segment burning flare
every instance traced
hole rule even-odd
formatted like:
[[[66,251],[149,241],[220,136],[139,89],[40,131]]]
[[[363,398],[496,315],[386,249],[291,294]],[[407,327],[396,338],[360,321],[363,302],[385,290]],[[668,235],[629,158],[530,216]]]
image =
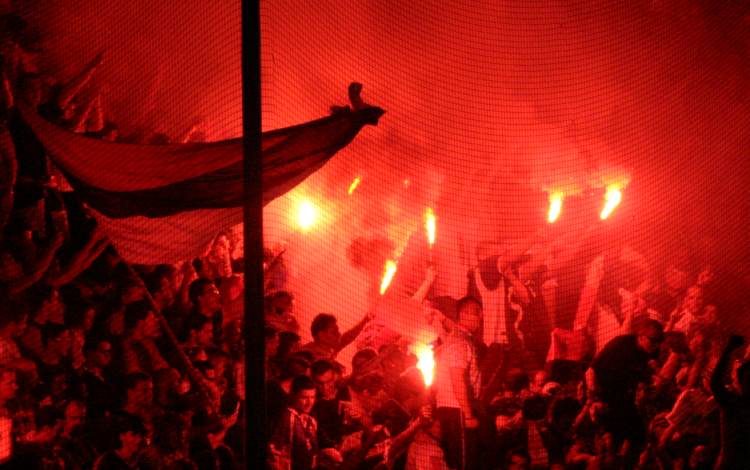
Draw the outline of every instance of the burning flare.
[[[303,200],[299,205],[297,211],[297,222],[300,228],[304,231],[308,231],[318,221],[319,209],[315,204],[307,200]]]
[[[436,218],[432,209],[433,208],[427,208],[425,215],[425,227],[429,244],[431,248],[435,244],[436,228]]]
[[[384,295],[394,276],[396,272],[397,268],[396,262],[392,260],[387,260],[385,264],[385,269],[382,281],[380,287],[380,295]]]
[[[563,200],[563,193],[555,192],[550,195],[549,198],[550,204],[547,217],[548,223],[554,223],[559,217],[561,212]]]
[[[615,185],[613,185],[608,187],[605,196],[605,204],[600,214],[600,219],[605,220],[613,213],[615,209],[620,203],[622,199],[622,193],[620,187]]]
[[[417,367],[422,374],[424,381],[426,387],[430,387],[433,381],[435,365],[434,354],[431,346],[425,345],[418,345],[415,349],[415,354],[418,360]]]
[[[350,195],[351,196],[361,182],[361,178],[360,177],[356,177],[350,185],[348,191],[348,195]]]

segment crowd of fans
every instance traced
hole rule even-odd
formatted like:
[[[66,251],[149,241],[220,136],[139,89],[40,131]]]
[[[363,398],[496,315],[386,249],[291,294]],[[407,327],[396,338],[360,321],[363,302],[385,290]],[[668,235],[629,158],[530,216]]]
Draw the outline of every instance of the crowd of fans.
[[[16,109],[20,103],[36,109],[46,118],[70,130],[110,141],[123,141],[115,124],[105,120],[98,88],[93,78],[104,57],[101,53],[82,73],[63,83],[39,70],[40,38],[30,26],[15,14],[0,16],[0,101],[2,108],[0,118],[0,207],[0,464],[3,468],[88,469],[164,468],[169,469],[231,469],[244,467],[243,442],[244,385],[241,326],[242,262],[232,255],[237,245],[236,233],[218,234],[207,255],[179,265],[136,266],[125,263],[110,245],[105,234],[50,163],[47,155]],[[156,145],[170,141],[163,135],[134,135],[123,139]],[[193,127],[188,134],[174,140],[184,142],[201,138]]]
[[[634,282],[617,269],[642,264],[636,252],[622,246],[565,264],[559,251],[540,260],[526,252],[517,257],[492,246],[481,249],[467,278],[466,297],[455,299],[430,296],[430,285],[440,273],[429,266],[425,282],[414,295],[437,332],[435,382],[427,388],[409,344],[394,334],[376,344],[356,341],[374,320],[371,312],[342,334],[335,314],[321,313],[308,325],[300,325],[295,314],[295,296],[287,289],[283,253],[269,251],[266,256],[265,367],[269,438],[267,467],[275,470],[396,468],[412,470],[561,468],[582,469],[667,469],[747,468],[750,374],[742,353],[743,337],[727,335],[722,319],[743,313],[722,305],[715,270],[666,255],[661,278],[645,275]],[[134,468],[205,469],[260,468],[243,460],[244,365],[241,305],[243,289],[241,263],[235,255],[237,240],[229,233],[218,234],[207,255],[179,265],[133,266],[120,259],[83,205],[63,189],[44,152],[13,107],[21,100],[57,124],[100,139],[121,140],[116,124],[105,121],[100,98],[91,79],[102,56],[66,84],[38,72],[38,38],[20,18],[9,14],[2,18],[2,91],[0,211],[0,462],[9,468],[120,469]],[[170,140],[161,134],[125,138],[159,145]],[[339,351],[356,343],[357,350],[349,364],[338,362]],[[580,277],[565,274],[566,265],[583,266]],[[176,141],[200,139],[192,132]]]
[[[575,297],[573,318],[550,320],[551,315],[565,316],[549,291],[562,290],[563,274],[543,266],[528,270],[501,255],[479,260],[467,279],[467,296],[457,301],[443,298],[422,299],[426,315],[434,321],[439,338],[433,345],[437,363],[434,383],[426,388],[415,357],[399,340],[374,345],[360,344],[350,364],[339,364],[336,356],[361,330],[368,318],[341,335],[334,316],[320,313],[310,325],[314,342],[300,346],[290,293],[281,290],[268,298],[267,316],[270,326],[267,339],[268,408],[274,432],[270,444],[269,468],[350,468],[463,469],[572,468],[591,469],[746,468],[750,376],[742,336],[728,335],[722,325],[721,298],[714,270],[681,260],[668,261],[661,280],[647,280],[629,290],[621,286],[624,277],[609,276],[616,266],[634,260],[628,248],[606,264],[602,255],[591,260]],[[526,342],[546,335],[548,350],[541,356]],[[526,316],[549,315],[547,323],[523,321]],[[600,329],[609,314],[617,326]],[[430,267],[425,284],[440,276]],[[606,294],[614,289],[617,301]]]

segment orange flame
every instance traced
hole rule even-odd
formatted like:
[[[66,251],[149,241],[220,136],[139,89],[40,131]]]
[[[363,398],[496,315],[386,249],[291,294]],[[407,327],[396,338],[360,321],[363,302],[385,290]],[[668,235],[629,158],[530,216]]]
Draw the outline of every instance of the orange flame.
[[[384,295],[390,284],[396,272],[397,268],[397,264],[392,260],[387,260],[385,264],[385,269],[383,277],[381,282],[380,289],[380,295]]]
[[[435,365],[434,353],[431,346],[425,345],[419,345],[415,347],[415,351],[418,361],[416,366],[422,374],[424,382],[426,387],[430,387],[433,381]]]
[[[429,245],[433,246],[435,242],[436,232],[436,218],[432,209],[428,208],[425,214],[425,227],[427,234]]]
[[[559,217],[561,212],[563,200],[563,193],[557,192],[551,194],[549,198],[550,202],[547,219],[549,223],[554,223]]]
[[[605,204],[600,214],[600,219],[603,220],[607,219],[614,211],[615,209],[620,203],[622,199],[622,192],[619,186],[615,185],[607,186],[607,190],[605,196]]]
[[[350,185],[348,191],[348,195],[350,195],[351,196],[358,186],[361,181],[361,179],[358,175],[353,181]]]
[[[314,226],[318,219],[319,213],[319,208],[313,203],[307,200],[303,200],[299,205],[297,209],[297,222],[299,226],[303,231],[307,231]]]

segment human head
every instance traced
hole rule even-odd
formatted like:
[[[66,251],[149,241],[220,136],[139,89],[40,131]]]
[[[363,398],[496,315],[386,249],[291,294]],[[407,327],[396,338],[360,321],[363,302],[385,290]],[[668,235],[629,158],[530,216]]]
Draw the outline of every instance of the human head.
[[[372,348],[365,348],[356,352],[352,358],[352,375],[355,376],[371,372],[377,368],[377,364],[376,360],[379,354]]]
[[[711,327],[715,326],[718,320],[718,307],[714,304],[708,304],[704,306],[703,310],[700,315],[700,321],[703,325],[707,327]]]
[[[175,268],[170,265],[163,264],[158,266],[146,277],[145,282],[147,289],[151,294],[156,302],[163,308],[170,306],[174,300],[174,288]]]
[[[44,101],[44,84],[41,76],[36,73],[26,73],[19,78],[19,95],[26,105],[33,108],[38,107]]]
[[[200,278],[193,281],[190,285],[188,295],[193,306],[205,312],[213,312],[217,310],[221,307],[220,300],[220,293],[213,281],[204,278]]]
[[[125,329],[127,334],[137,338],[150,338],[158,336],[159,332],[159,326],[150,303],[145,300],[139,300],[132,303],[128,304],[125,310]]]
[[[321,313],[314,318],[311,327],[312,338],[317,342],[331,348],[338,348],[340,343],[341,336],[336,317],[330,314],[325,313]]]
[[[277,353],[280,342],[279,333],[277,329],[270,326],[266,325],[264,329],[265,347],[264,353],[266,358],[274,357]]]
[[[83,347],[84,353],[88,362],[93,366],[103,368],[109,365],[111,361],[111,344],[105,340],[92,339],[86,342]]]
[[[637,341],[639,348],[653,356],[658,352],[660,346],[664,339],[663,327],[658,321],[651,319],[647,319],[641,324],[637,334]]]
[[[69,436],[74,430],[82,425],[86,417],[86,408],[82,402],[73,399],[72,401],[68,402],[64,410],[64,417],[63,434]]]
[[[140,449],[146,435],[147,431],[141,419],[133,415],[128,415],[122,417],[118,425],[118,435],[119,441],[118,448],[124,456],[128,457],[137,453]]]
[[[152,403],[153,399],[153,386],[151,377],[143,373],[135,372],[126,376],[125,381],[125,394],[127,403],[135,405],[144,405]]]
[[[351,390],[357,394],[360,402],[366,410],[373,411],[379,407],[387,400],[387,396],[385,392],[385,382],[383,376],[376,374],[370,374],[354,379],[351,384]]]
[[[213,340],[213,322],[204,316],[193,316],[188,328],[189,337],[192,337],[198,345],[207,346],[212,344]]]
[[[508,470],[528,470],[530,467],[530,458],[528,454],[525,450],[519,449],[514,449],[509,451],[506,455],[505,464],[504,468]]]
[[[22,334],[26,326],[27,316],[22,305],[18,304],[10,305],[8,309],[0,316],[0,331],[8,337],[13,337]]]
[[[310,377],[303,375],[298,375],[292,380],[291,387],[291,397],[292,407],[298,412],[307,414],[311,412],[316,400],[316,385]]]
[[[80,329],[87,332],[90,331],[93,326],[96,312],[95,307],[91,302],[83,299],[79,299],[74,302],[70,303],[66,306],[64,314],[65,324],[67,327],[75,329]]]
[[[0,406],[4,406],[9,401],[15,398],[16,392],[18,388],[16,380],[16,374],[14,370],[2,367],[0,367]]]
[[[294,298],[289,292],[285,291],[279,291],[272,295],[272,301],[273,313],[280,315],[289,314],[293,312],[294,304]]]
[[[302,355],[297,352],[287,357],[281,372],[281,379],[286,379],[300,375],[308,375],[311,362],[308,358]]]
[[[335,367],[329,360],[318,360],[311,365],[311,377],[315,383],[320,399],[331,400],[335,398],[337,393],[337,375]]]
[[[42,334],[43,341],[48,351],[60,357],[64,357],[68,355],[72,344],[70,332],[65,325],[54,323],[48,323],[43,327]]]
[[[468,296],[459,300],[457,306],[458,318],[459,324],[471,334],[475,334],[481,326],[482,318],[482,306],[480,301],[473,297]]]

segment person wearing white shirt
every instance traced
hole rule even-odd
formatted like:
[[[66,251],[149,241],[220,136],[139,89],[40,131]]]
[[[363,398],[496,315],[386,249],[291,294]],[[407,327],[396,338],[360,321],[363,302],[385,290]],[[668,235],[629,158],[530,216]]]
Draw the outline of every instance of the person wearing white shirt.
[[[471,297],[465,297],[457,303],[458,323],[447,337],[437,362],[437,373],[434,388],[436,395],[436,415],[443,429],[441,443],[446,453],[446,460],[450,468],[461,470],[476,468],[477,444],[479,423],[472,405],[478,398],[480,383],[480,374],[471,335],[477,333],[481,325],[482,317],[482,307],[479,301]]]

